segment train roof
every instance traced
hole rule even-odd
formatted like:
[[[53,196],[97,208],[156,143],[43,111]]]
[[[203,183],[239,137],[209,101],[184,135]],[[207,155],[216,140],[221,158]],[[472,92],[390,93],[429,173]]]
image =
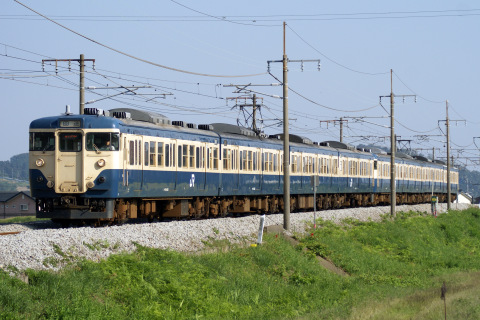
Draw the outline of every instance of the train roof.
[[[74,115],[68,112],[62,115],[42,118],[32,121],[29,129],[61,128],[60,121],[80,120],[83,128],[124,128],[129,126],[148,129],[161,129],[167,131],[202,135],[213,138],[231,139],[247,143],[268,143],[280,148],[283,143],[284,137],[283,133],[266,136],[263,132],[258,134],[251,129],[235,125],[223,123],[202,124],[198,125],[181,121],[172,121],[167,117],[161,114],[150,111],[127,108],[115,108],[107,111],[95,108],[85,108],[85,115]],[[290,134],[290,146],[298,150],[306,150],[317,147],[327,153],[354,154],[364,157],[379,159],[391,157],[386,152],[379,148],[372,147],[368,149],[360,148],[341,142],[335,141],[313,142],[308,138],[296,135]],[[433,165],[445,165],[445,162],[437,160],[433,161],[420,156],[413,157],[401,152],[397,152],[395,157],[407,163],[429,163]]]

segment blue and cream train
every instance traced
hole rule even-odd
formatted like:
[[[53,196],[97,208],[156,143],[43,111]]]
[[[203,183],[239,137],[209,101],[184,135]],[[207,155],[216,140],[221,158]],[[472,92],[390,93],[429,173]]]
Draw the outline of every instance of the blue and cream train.
[[[67,114],[35,120],[30,124],[29,167],[31,191],[37,202],[37,217],[64,221],[73,220],[121,221],[130,218],[192,217],[223,216],[229,213],[262,212],[278,212],[283,210],[283,143],[281,135],[268,136],[256,135],[253,131],[228,124],[195,125],[172,121],[158,114],[130,109],[115,109],[108,111],[97,109],[86,109],[83,115]],[[307,139],[291,135],[290,140],[290,210],[311,210],[315,205],[321,209],[388,204],[390,200],[390,157],[384,154],[350,148],[342,144],[332,142],[316,144]],[[442,163],[405,157],[396,157],[396,176],[397,204],[429,202],[432,193],[438,196],[440,201],[446,201],[446,165]],[[458,189],[458,169],[452,168],[451,173],[451,192],[454,199]],[[317,181],[315,199],[313,181]]]

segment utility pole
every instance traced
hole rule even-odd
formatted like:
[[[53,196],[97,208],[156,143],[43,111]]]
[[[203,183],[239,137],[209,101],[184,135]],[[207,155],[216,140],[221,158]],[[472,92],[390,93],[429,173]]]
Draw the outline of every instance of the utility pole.
[[[454,162],[450,158],[450,123],[451,121],[458,122],[462,121],[465,122],[465,120],[450,120],[448,116],[448,100],[446,100],[446,120],[442,120],[438,121],[445,121],[446,125],[446,142],[447,154],[446,158],[447,164],[447,211],[451,209],[451,181],[450,177],[451,161]]]
[[[235,100],[235,107],[239,107],[244,114],[245,125],[247,125],[251,117],[251,127],[254,132],[258,135],[262,130],[258,127],[257,116],[257,111],[261,112],[261,108],[263,105],[263,97],[257,98],[257,93],[261,95],[268,96],[279,99],[281,97],[277,95],[271,95],[259,92],[253,90],[248,88],[254,86],[279,86],[279,83],[265,84],[253,84],[243,84],[242,85],[236,84],[223,85],[223,87],[236,87],[237,89],[232,93],[241,93],[249,95],[247,96],[231,97],[227,97],[226,100]],[[252,113],[247,116],[245,112],[245,107],[252,107]],[[252,104],[247,104],[247,100],[252,99]],[[257,101],[259,98],[262,102],[258,105]],[[237,124],[240,125],[240,119],[237,118]],[[243,103],[239,104],[238,100],[243,100]],[[263,118],[259,121],[263,124]]]
[[[85,69],[84,71],[85,65],[85,61],[89,61],[93,62],[93,70],[95,67],[95,59],[86,59],[84,58],[84,54],[80,54],[80,59],[49,59],[51,60],[46,59],[42,60],[42,66],[44,69],[44,63],[47,62],[55,62],[56,72],[57,74],[58,72],[58,62],[68,62],[69,64],[69,71],[70,69],[70,65],[72,61],[79,62],[80,66],[80,71],[79,94],[79,114],[84,114],[85,100],[85,92],[84,77]]]
[[[393,69],[391,69],[391,91],[390,95],[386,96],[380,96],[380,105],[381,103],[381,99],[385,97],[390,97],[390,125],[391,133],[390,137],[391,147],[391,155],[390,160],[391,164],[390,173],[390,186],[391,192],[390,196],[391,200],[391,216],[395,218],[396,216],[396,171],[395,162],[396,140],[394,126],[394,97],[400,96],[404,98],[414,96],[416,99],[416,95],[395,95],[393,92]]]
[[[283,60],[267,61],[268,71],[270,74],[270,63],[275,62],[282,62],[283,66],[283,137],[284,141],[283,150],[284,155],[283,160],[284,193],[283,197],[284,205],[284,229],[288,231],[290,228],[290,169],[289,165],[290,161],[289,134],[288,105],[288,62],[298,62],[302,63],[302,68],[304,62],[318,62],[318,71],[320,68],[320,60],[289,60],[286,53],[286,23],[283,22]]]
[[[248,125],[248,123],[251,116],[251,127],[254,132],[258,135],[261,131],[258,127],[257,124],[257,112],[263,104],[257,105],[257,97],[254,93],[252,97],[228,97],[225,99],[230,100],[235,100],[236,102],[235,106],[233,107],[239,107],[241,111],[243,111],[244,113],[245,125]],[[245,108],[247,107],[252,107],[252,113],[247,116],[245,115]],[[247,99],[251,99],[252,103],[251,104],[247,104]],[[238,100],[244,100],[244,102],[240,104],[239,105]],[[237,124],[240,125],[240,119],[237,119]],[[259,98],[262,99],[263,102],[263,98]]]
[[[451,191],[450,170],[450,141],[449,128],[448,107],[448,100],[446,100],[446,129],[447,141],[446,145],[447,151],[447,213],[451,208]]]
[[[340,134],[339,140],[342,144],[343,142],[343,118],[340,118],[340,131],[339,135]]]
[[[391,68],[391,83],[390,104],[391,108],[390,109],[391,143],[391,179],[390,183],[391,191],[391,216],[396,218],[396,172],[395,161],[396,141],[396,137],[394,133],[394,105],[393,82],[393,72]]]
[[[85,68],[84,61],[85,63],[84,54],[80,54],[80,85],[79,106],[79,114],[84,114],[85,102],[85,94],[84,75],[84,70]]]
[[[290,153],[289,144],[289,132],[288,109],[288,60],[286,52],[286,33],[285,31],[286,25],[285,21],[283,24],[283,57],[282,61],[283,65],[283,116],[284,150],[284,160],[283,158],[284,166],[284,229],[288,231],[290,228],[290,171],[289,164],[290,160],[289,157]]]
[[[322,123],[326,123],[328,129],[328,124],[331,123],[335,126],[338,121],[340,128],[339,141],[343,143],[343,123],[346,122],[348,123],[348,120],[346,120],[341,117],[339,120],[320,120],[320,125],[321,127]]]

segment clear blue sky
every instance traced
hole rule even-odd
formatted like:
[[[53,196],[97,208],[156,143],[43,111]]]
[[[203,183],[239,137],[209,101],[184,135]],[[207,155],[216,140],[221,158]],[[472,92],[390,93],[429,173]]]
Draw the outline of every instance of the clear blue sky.
[[[137,95],[121,95],[89,104],[96,108],[134,107],[159,112],[174,120],[182,120],[199,124],[217,122],[236,123],[244,118],[227,98],[241,96],[226,84],[268,84],[278,82],[267,72],[267,60],[282,60],[283,20],[287,22],[286,49],[289,60],[321,59],[321,70],[313,63],[305,63],[303,73],[299,63],[289,64],[289,86],[304,97],[289,91],[290,133],[306,136],[315,141],[338,140],[339,127],[321,121],[350,117],[380,117],[359,119],[349,118],[344,131],[345,141],[353,144],[370,143],[388,147],[389,125],[389,98],[381,100],[387,112],[379,104],[379,96],[390,94],[390,68],[394,71],[393,90],[396,95],[417,94],[417,103],[411,98],[395,100],[396,132],[402,140],[411,140],[411,148],[437,148],[436,156],[445,157],[444,139],[445,125],[445,101],[450,101],[449,119],[467,121],[451,126],[452,154],[463,164],[473,165],[462,157],[478,160],[480,155],[473,138],[479,136],[480,110],[476,96],[480,86],[479,48],[480,4],[476,1],[234,1],[88,1],[81,2],[20,0],[27,6],[80,34],[104,45],[94,43],[45,19],[12,0],[3,0],[0,5],[0,91],[1,95],[0,160],[8,160],[11,156],[28,151],[28,126],[33,119],[63,113],[67,104],[78,113],[79,95],[78,63],[72,63],[70,72],[66,62],[58,63],[58,76],[53,65],[46,64],[42,72],[42,59],[78,59],[83,52],[86,59],[95,59],[95,71],[87,61],[85,86],[152,86],[136,90]],[[266,134],[280,133],[279,121],[282,117],[282,100],[270,96],[283,94],[281,87],[252,86],[250,89],[264,94],[262,113]],[[216,75],[263,75],[246,77],[210,77],[173,71],[126,56],[111,49],[160,65],[196,73]],[[86,101],[97,100],[123,92],[116,89],[97,90],[86,92]],[[271,65],[271,73],[281,79],[281,63]],[[173,93],[164,99],[158,93]]]

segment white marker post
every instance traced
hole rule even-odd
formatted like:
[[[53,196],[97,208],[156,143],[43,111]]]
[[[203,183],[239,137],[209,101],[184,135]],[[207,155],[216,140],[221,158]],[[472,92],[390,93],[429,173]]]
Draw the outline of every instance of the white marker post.
[[[260,217],[260,224],[258,233],[258,237],[257,244],[259,244],[260,245],[262,243],[263,233],[264,226],[265,222],[265,214]]]

